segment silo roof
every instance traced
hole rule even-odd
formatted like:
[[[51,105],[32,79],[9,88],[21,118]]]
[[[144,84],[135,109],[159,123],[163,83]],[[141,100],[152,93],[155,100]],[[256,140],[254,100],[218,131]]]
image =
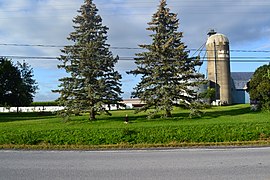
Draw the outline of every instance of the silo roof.
[[[221,43],[229,43],[229,42],[228,38],[224,35],[220,33],[216,33],[218,34],[211,35],[208,39],[206,43],[206,44],[210,44],[214,43],[214,42],[218,44]]]

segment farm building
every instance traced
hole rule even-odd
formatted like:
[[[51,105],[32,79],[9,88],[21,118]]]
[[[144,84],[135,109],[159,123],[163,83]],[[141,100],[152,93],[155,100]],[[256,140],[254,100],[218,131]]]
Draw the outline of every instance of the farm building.
[[[245,104],[250,103],[250,99],[249,95],[246,91],[248,81],[252,78],[253,74],[253,72],[231,72],[232,88],[232,103],[235,104]]]

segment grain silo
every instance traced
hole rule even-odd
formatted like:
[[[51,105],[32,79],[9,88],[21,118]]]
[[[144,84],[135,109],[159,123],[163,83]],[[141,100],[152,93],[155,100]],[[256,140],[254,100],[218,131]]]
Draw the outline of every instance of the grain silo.
[[[217,33],[213,30],[211,30],[208,34],[209,36],[206,44],[208,65],[207,64],[208,79],[210,82],[210,86],[216,90],[215,99],[223,105],[230,104],[231,104],[232,100],[231,99],[231,85],[230,64],[230,57],[229,42],[228,38],[224,35],[219,33]]]

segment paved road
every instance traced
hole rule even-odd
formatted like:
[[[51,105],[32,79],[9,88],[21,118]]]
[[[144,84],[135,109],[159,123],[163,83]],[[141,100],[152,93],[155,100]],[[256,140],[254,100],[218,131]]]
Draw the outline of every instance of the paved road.
[[[136,151],[57,151],[0,151],[0,180],[24,180],[63,179],[67,180],[84,179],[98,179],[121,180],[133,179],[152,180],[188,179],[197,180],[226,179],[230,180],[234,179],[253,180],[270,180],[270,148],[235,148],[231,149],[189,149]]]

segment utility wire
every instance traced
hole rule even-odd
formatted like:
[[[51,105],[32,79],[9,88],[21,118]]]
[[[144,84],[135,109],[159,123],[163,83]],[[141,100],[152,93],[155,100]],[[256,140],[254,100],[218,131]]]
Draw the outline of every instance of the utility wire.
[[[48,47],[57,48],[55,47],[60,48],[65,46],[63,45],[51,45],[37,44],[23,44],[9,43],[0,43],[0,46],[12,46],[27,47]]]
[[[8,43],[0,43],[0,46],[9,46],[26,47],[40,47],[57,48],[64,48],[66,46],[74,46],[72,45],[61,45],[37,44],[26,44]],[[270,50],[252,50],[236,49],[232,49],[229,51],[233,52],[237,52],[254,53],[270,53]],[[143,49],[145,48],[135,47],[123,47],[111,46],[108,48],[113,49],[126,50],[130,50],[134,49],[135,50]],[[192,51],[198,51],[198,49],[192,48],[188,48],[185,50]],[[212,51],[214,50],[210,50],[202,49],[199,51]],[[83,46],[78,46],[74,45],[77,47],[85,47]]]
[[[245,62],[249,63],[264,62],[270,62],[270,57],[231,57],[230,63],[231,62]],[[59,57],[43,56],[0,56],[0,57],[4,58],[17,59],[42,60],[59,60]],[[137,58],[135,57],[119,57],[118,61],[130,61],[135,62],[134,58]],[[201,61],[204,62],[210,61],[214,61],[214,57],[206,59],[199,60]],[[220,61],[227,61],[225,60],[217,60]],[[79,59],[81,58],[76,58]]]

